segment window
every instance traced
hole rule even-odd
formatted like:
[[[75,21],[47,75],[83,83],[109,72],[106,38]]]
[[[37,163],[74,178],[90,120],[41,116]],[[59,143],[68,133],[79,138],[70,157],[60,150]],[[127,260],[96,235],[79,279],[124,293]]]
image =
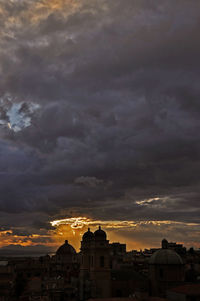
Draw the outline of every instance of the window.
[[[100,267],[104,267],[104,256],[100,256]]]
[[[119,289],[117,289],[116,292],[116,297],[122,297],[122,291]]]

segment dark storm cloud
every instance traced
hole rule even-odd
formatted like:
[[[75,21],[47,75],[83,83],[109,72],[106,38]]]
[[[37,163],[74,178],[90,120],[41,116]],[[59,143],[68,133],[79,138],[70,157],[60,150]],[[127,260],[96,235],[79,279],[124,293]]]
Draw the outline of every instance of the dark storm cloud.
[[[0,150],[1,181],[0,190],[0,212],[15,213],[32,212],[37,224],[37,212],[45,214],[45,221],[56,215],[67,213],[74,207],[80,212],[94,216],[109,219],[114,215],[119,219],[148,219],[190,221],[198,222],[199,212],[200,131],[199,78],[200,63],[199,56],[200,46],[199,37],[199,5],[198,1],[128,1],[117,0],[105,1],[85,1],[71,2],[72,11],[68,10],[62,1],[52,1],[57,5],[56,9],[41,2],[24,0],[20,4],[16,1],[2,1],[0,5],[1,21],[0,71],[1,119],[4,124],[1,131]],[[20,126],[20,119],[31,118],[31,125],[24,124],[20,131],[5,128],[12,118]],[[9,97],[11,103],[23,103],[21,109],[9,115],[5,99]],[[31,104],[41,105],[34,112],[30,112]],[[155,197],[155,202],[138,203]]]

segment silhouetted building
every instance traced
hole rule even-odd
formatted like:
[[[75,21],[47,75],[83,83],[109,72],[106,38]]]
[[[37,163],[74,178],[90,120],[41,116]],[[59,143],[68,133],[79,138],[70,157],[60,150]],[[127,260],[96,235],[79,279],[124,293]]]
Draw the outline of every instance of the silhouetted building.
[[[171,289],[167,291],[167,299],[170,301],[200,301],[200,284],[185,284]]]
[[[102,298],[105,300],[112,300],[109,298],[121,298],[118,300],[123,300],[123,298],[135,298],[139,301],[169,300],[200,301],[199,297],[200,253],[193,249],[179,255],[174,248],[185,250],[182,245],[174,243],[170,243],[165,239],[162,240],[162,249],[155,249],[126,252],[126,245],[119,243],[109,243],[105,231],[100,228],[93,233],[89,230],[83,234],[81,245],[81,252],[77,254],[74,248],[66,240],[64,244],[59,247],[55,255],[51,256],[47,255],[39,258],[35,257],[12,258],[8,260],[5,258],[0,261],[0,301],[14,301],[18,300],[29,301],[84,301],[90,298]]]
[[[53,276],[59,276],[70,277],[70,274],[72,270],[76,267],[77,263],[77,254],[74,248],[69,244],[67,240],[66,240],[64,244],[57,249],[56,255],[53,256],[51,260],[50,271],[50,275]]]
[[[125,267],[118,270],[112,270],[111,273],[112,280],[111,284],[112,288],[112,297],[129,297],[134,295],[139,291],[141,292],[148,291],[148,279],[146,276],[139,272],[135,271],[132,267],[128,268],[129,267]]]
[[[118,242],[116,243],[111,243],[110,245],[111,255],[116,256],[122,256],[126,254],[126,244],[122,244]]]
[[[14,271],[12,266],[10,266],[8,261],[0,261],[0,300],[2,296],[3,297],[4,297],[6,301],[6,296],[7,298],[12,294],[12,290],[14,289],[14,277],[15,279]]]
[[[173,250],[179,254],[180,255],[184,255],[186,254],[186,250],[185,246],[184,248],[182,244],[178,244],[175,242],[169,242],[165,239],[163,239],[163,243],[167,246],[168,249]]]
[[[149,268],[150,290],[150,295],[157,296],[165,296],[166,292],[169,288],[174,287],[180,284],[184,281],[184,266],[183,261],[179,255],[175,251],[168,249],[168,242],[164,239],[162,242],[162,248],[154,253],[151,257],[149,261]]]
[[[69,300],[76,300],[78,293],[78,284],[79,268],[77,260],[77,254],[74,248],[69,244],[67,239],[64,244],[58,248],[57,252],[51,259],[47,276],[45,282],[45,291],[46,293],[52,301]]]
[[[110,253],[109,242],[106,237],[106,233],[100,228],[93,233],[89,229],[83,236],[81,244],[81,256],[80,279],[80,297],[82,301],[90,297],[94,297],[105,298],[111,296],[111,282],[110,259]]]

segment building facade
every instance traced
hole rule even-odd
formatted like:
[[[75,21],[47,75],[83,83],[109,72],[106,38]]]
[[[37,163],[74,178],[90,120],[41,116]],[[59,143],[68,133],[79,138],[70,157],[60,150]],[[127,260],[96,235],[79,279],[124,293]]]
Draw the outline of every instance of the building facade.
[[[149,281],[150,295],[155,296],[166,297],[166,291],[171,288],[180,285],[184,280],[184,266],[182,258],[175,251],[168,249],[168,244],[167,240],[163,239],[162,242],[162,248],[155,252],[151,257],[149,261]]]
[[[81,254],[80,277],[80,299],[83,300],[90,297],[106,298],[111,296],[111,280],[110,257],[110,252],[109,241],[107,240],[106,233],[100,228],[93,233],[89,230],[84,234],[81,243]]]

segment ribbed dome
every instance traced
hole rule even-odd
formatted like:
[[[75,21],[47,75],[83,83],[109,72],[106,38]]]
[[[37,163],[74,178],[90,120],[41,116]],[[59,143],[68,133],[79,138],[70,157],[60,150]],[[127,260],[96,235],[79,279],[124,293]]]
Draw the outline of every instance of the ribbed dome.
[[[105,231],[102,230],[100,226],[99,225],[99,229],[94,232],[95,239],[107,240],[106,239],[106,235]]]
[[[156,265],[164,265],[162,264],[171,265],[182,265],[183,263],[182,259],[181,258],[175,251],[167,249],[161,249],[157,251],[150,257],[149,264]]]
[[[74,248],[69,244],[67,240],[66,240],[64,244],[58,248],[58,249],[56,253],[56,255],[63,255],[61,256],[66,255],[72,255],[76,254],[76,252]]]
[[[83,234],[82,240],[93,240],[94,238],[94,233],[90,231],[90,228],[88,228],[88,231]]]

